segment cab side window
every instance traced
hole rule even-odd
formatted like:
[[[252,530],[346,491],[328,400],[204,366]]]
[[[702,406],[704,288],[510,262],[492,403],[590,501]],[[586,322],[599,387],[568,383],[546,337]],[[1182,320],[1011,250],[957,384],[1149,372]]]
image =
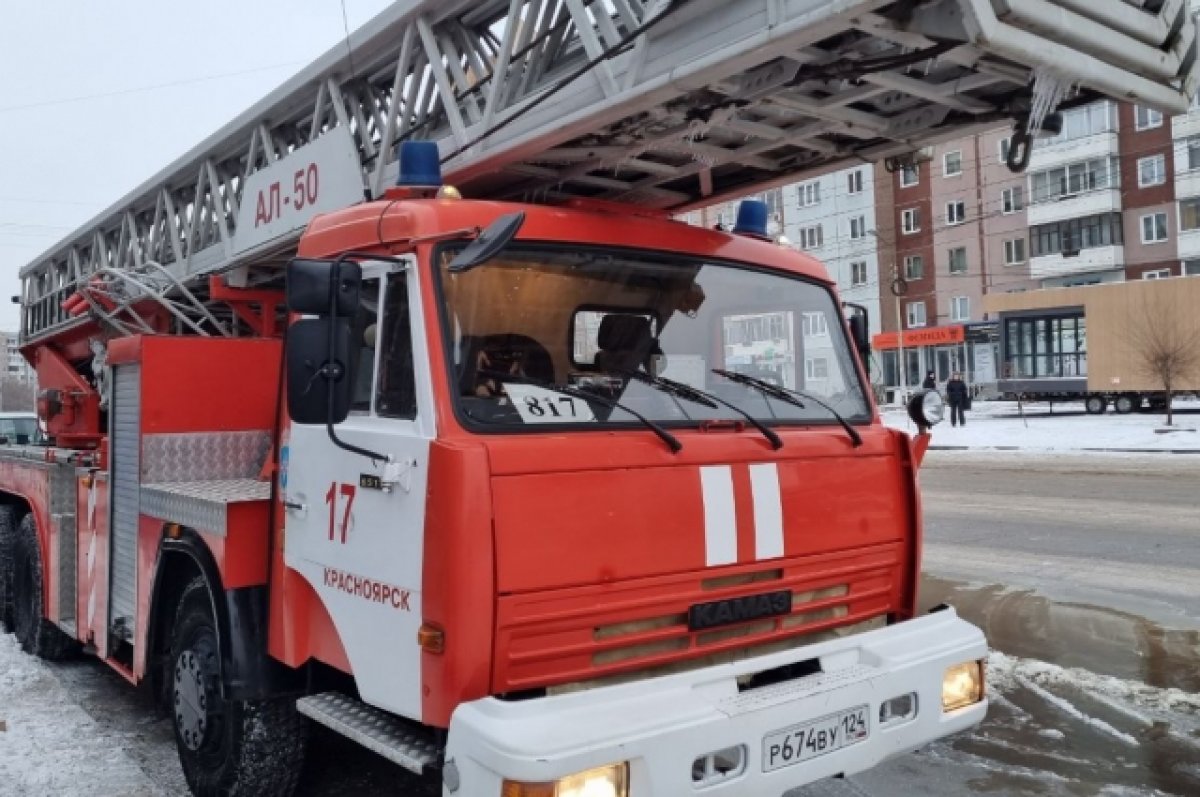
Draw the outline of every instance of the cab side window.
[[[365,413],[370,412],[375,373],[375,358],[378,334],[379,310],[379,299],[381,283],[379,277],[362,280],[360,295],[360,306],[352,325],[351,334],[361,345],[353,376],[354,386],[351,402],[351,411]]]
[[[401,272],[390,275],[388,279],[380,333],[377,337],[378,345],[382,346],[379,361],[379,377],[377,381],[376,410],[379,415],[389,417],[411,419],[416,417],[416,398],[412,333],[407,278],[407,274]]]

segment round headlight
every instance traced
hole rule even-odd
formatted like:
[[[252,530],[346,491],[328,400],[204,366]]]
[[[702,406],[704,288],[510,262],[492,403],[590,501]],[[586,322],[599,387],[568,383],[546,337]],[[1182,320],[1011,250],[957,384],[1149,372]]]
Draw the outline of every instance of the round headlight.
[[[913,395],[908,404],[908,412],[910,417],[919,428],[929,428],[944,420],[945,404],[940,394],[935,390],[925,390]]]

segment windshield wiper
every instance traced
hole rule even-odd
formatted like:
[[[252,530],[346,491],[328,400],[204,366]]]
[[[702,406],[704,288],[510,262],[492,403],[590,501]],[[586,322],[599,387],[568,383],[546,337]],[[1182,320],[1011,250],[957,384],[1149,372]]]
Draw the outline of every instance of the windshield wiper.
[[[686,384],[664,377],[649,374],[645,372],[622,369],[614,372],[655,387],[671,395],[715,409],[719,405],[724,406],[741,415],[771,443],[773,449],[777,450],[783,447],[783,442],[776,433],[745,410],[715,395]]]
[[[860,435],[834,408],[810,393],[781,387],[749,375],[722,369],[712,369],[712,372],[738,383],[754,388],[765,395],[801,408],[805,407],[804,403],[799,399],[804,398],[812,401],[832,414],[846,432],[852,441],[854,447],[858,447],[864,444]]]
[[[641,422],[667,444],[673,453],[678,453],[682,448],[682,443],[672,434],[655,422],[634,410],[615,400],[568,385],[559,384],[522,375],[488,371],[481,368],[478,373],[489,375],[501,380],[533,385],[586,401],[592,401],[608,407],[623,410]]]

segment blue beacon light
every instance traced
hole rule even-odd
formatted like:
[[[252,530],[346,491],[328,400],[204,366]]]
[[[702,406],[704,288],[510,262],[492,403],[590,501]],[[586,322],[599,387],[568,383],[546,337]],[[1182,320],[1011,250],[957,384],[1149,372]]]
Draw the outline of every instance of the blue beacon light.
[[[436,143],[431,141],[406,141],[400,143],[398,149],[399,170],[396,185],[406,187],[436,188],[442,186],[439,151]]]
[[[760,200],[744,200],[739,204],[735,226],[732,231],[735,234],[751,237],[766,241],[772,240],[767,231],[768,216],[769,212],[767,204]]]

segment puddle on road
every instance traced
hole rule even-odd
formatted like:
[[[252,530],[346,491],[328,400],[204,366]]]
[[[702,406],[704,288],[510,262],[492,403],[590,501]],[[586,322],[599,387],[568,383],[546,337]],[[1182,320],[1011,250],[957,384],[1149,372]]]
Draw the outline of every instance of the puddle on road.
[[[1113,794],[1112,788],[1134,789],[1133,793],[1200,795],[1200,632],[1167,630],[1143,618],[1099,607],[1053,602],[1031,591],[958,583],[926,576],[920,600],[924,608],[944,602],[955,606],[961,616],[982,628],[995,652],[988,663],[993,701],[987,720],[974,732],[955,738],[952,749],[980,762],[990,773],[968,784],[976,794]],[[1053,776],[1035,787],[1038,772]]]

